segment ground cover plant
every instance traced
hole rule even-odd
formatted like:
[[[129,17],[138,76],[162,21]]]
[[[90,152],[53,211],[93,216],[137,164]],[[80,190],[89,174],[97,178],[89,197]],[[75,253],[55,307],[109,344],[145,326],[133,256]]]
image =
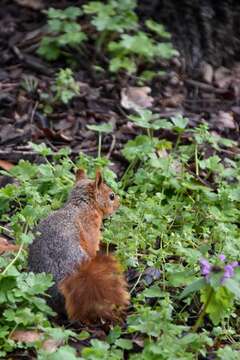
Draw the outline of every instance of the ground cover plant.
[[[15,181],[0,190],[1,232],[15,239],[19,247],[17,253],[4,252],[1,258],[0,296],[1,316],[0,348],[3,359],[15,349],[34,348],[38,359],[101,359],[123,359],[126,355],[130,359],[201,359],[211,355],[216,359],[239,359],[239,346],[238,341],[239,323],[238,319],[240,292],[239,245],[239,157],[233,155],[231,159],[224,157],[224,150],[234,145],[232,141],[210,135],[206,123],[193,130],[188,128],[188,120],[182,117],[163,120],[148,112],[148,118],[153,119],[149,128],[141,122],[145,112],[134,116],[134,122],[144,128],[142,133],[125,145],[122,153],[129,161],[129,166],[120,180],[116,182],[116,175],[109,169],[109,161],[103,157],[93,158],[82,154],[74,163],[70,160],[68,148],[55,153],[45,145],[31,145],[46,161],[38,166],[23,160],[9,171]],[[27,246],[32,240],[32,227],[52,209],[60,207],[73,183],[73,170],[80,166],[86,168],[90,176],[94,174],[95,168],[101,166],[110,185],[118,191],[122,199],[122,206],[115,216],[105,224],[104,241],[108,248],[113,245],[127,272],[132,296],[132,305],[128,312],[125,325],[110,327],[106,338],[99,340],[94,333],[59,327],[51,310],[40,295],[51,285],[51,276],[29,274],[26,268]],[[164,126],[176,134],[178,141],[174,144],[156,136],[155,132]],[[16,342],[16,333],[19,329],[39,334],[33,342]],[[52,338],[61,346],[54,353],[48,353],[43,343]],[[85,342],[80,355],[75,347],[67,344],[69,340]],[[184,136],[189,131],[191,140],[185,143]]]
[[[111,73],[117,73],[122,70],[126,71],[129,74],[135,74],[142,78],[150,78],[158,74],[155,72],[151,71],[151,65],[155,64],[162,59],[169,59],[177,54],[170,41],[170,35],[163,26],[149,19],[143,24],[141,24],[137,15],[136,10],[137,2],[134,0],[126,0],[119,2],[114,0],[110,0],[105,3],[98,1],[91,1],[81,7],[69,7],[63,10],[51,8],[46,12],[48,19],[48,34],[43,37],[38,50],[38,54],[50,61],[58,59],[60,56],[65,57],[71,62],[76,62],[76,52],[81,57],[86,56],[86,41],[94,42],[93,53],[91,57],[96,70],[104,71],[107,64]],[[139,72],[142,65],[146,65],[144,72]],[[86,30],[84,32],[84,24],[87,20]],[[78,22],[79,18],[83,24],[83,26]],[[73,57],[72,49],[75,52]]]
[[[189,98],[184,102],[185,91],[180,84],[184,76],[178,55],[171,42],[171,37],[163,25],[139,16],[136,0],[88,1],[83,5],[44,10],[46,25],[43,35],[33,44],[29,17],[25,23],[25,45],[15,46],[15,37],[10,39],[9,47],[22,64],[10,62],[11,81],[0,83],[3,93],[0,97],[1,124],[16,123],[17,135],[10,132],[9,143],[20,145],[20,156],[33,154],[37,162],[22,160],[8,171],[1,171],[1,175],[7,176],[7,185],[0,188],[0,359],[87,359],[91,360],[106,359],[183,360],[200,359],[240,359],[239,332],[240,271],[239,254],[240,159],[237,143],[211,130],[216,117],[224,129],[238,129],[237,120],[231,115],[240,113],[237,106],[218,113],[217,104],[232,100],[232,92],[238,92],[237,82],[238,76],[226,68],[207,71],[207,84],[190,80]],[[104,223],[103,240],[105,251],[114,251],[125,269],[131,295],[131,304],[122,323],[114,325],[101,323],[94,328],[70,323],[56,315],[47,305],[43,296],[52,283],[51,275],[29,273],[27,267],[28,246],[33,240],[33,229],[40,219],[63,204],[74,182],[74,171],[82,166],[91,178],[97,168],[102,168],[107,183],[121,196],[121,207],[115,215]],[[184,104],[192,111],[196,92],[203,92],[203,109],[194,114],[185,117]],[[0,139],[4,147],[8,131],[0,129]],[[94,157],[80,151],[83,142],[85,151],[93,149]],[[5,52],[0,61],[7,61],[9,54]],[[18,73],[24,63],[26,74]],[[38,72],[32,75],[27,64]],[[16,107],[12,95],[16,88]],[[21,128],[25,123],[27,130],[21,134]],[[227,134],[236,139],[238,135],[232,132]],[[209,125],[202,120],[202,113],[208,120]],[[72,148],[62,147],[63,143],[69,143]],[[5,27],[11,33],[14,26]],[[174,70],[168,65],[171,58]],[[168,69],[164,79],[163,68]],[[115,147],[117,157],[112,156]],[[119,161],[121,166],[116,166],[115,160]]]

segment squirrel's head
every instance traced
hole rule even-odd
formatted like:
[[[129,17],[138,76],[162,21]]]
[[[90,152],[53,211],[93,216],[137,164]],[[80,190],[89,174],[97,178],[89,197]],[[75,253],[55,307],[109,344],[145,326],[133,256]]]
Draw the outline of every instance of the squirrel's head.
[[[74,202],[78,206],[81,204],[89,204],[89,206],[94,207],[102,213],[104,218],[105,217],[114,213],[119,206],[119,198],[113,191],[113,190],[104,183],[102,175],[98,169],[96,172],[95,180],[91,180],[87,178],[85,173],[83,169],[78,169],[76,173],[76,183],[70,195],[69,202]]]

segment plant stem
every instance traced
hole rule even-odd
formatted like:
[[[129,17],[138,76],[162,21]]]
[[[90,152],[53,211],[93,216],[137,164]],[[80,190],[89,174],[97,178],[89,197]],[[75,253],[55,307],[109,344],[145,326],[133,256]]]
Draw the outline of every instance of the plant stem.
[[[122,177],[121,180],[122,185],[122,189],[124,189],[126,185],[126,181],[129,173],[135,166],[137,164],[138,160],[136,157],[129,165]]]
[[[8,337],[8,339],[11,339],[12,334],[14,333],[18,326],[18,324],[16,324],[9,334]]]
[[[198,146],[196,143],[195,148],[195,163],[196,175],[199,176],[199,170],[198,155]]]
[[[12,261],[8,264],[4,270],[0,275],[1,276],[5,275],[6,273],[9,269],[16,261],[20,255],[22,251],[23,247],[23,242],[20,246],[18,251],[16,255]]]
[[[99,136],[98,151],[98,158],[102,157],[101,156],[101,148],[102,140],[102,136],[101,132],[99,132]]]
[[[209,293],[208,297],[204,306],[196,322],[192,328],[192,332],[196,332],[201,325],[204,317],[206,313],[207,308],[211,300],[214,290],[212,287]]]
[[[11,230],[5,227],[0,225],[0,229],[2,229],[2,230],[7,232],[11,234],[13,232]]]
[[[179,134],[177,138],[176,143],[174,149],[174,151],[176,151],[179,145],[181,138],[181,134]]]
[[[108,35],[108,32],[107,31],[103,31],[98,38],[98,40],[96,42],[96,53],[100,53],[104,43],[104,41],[105,43]]]

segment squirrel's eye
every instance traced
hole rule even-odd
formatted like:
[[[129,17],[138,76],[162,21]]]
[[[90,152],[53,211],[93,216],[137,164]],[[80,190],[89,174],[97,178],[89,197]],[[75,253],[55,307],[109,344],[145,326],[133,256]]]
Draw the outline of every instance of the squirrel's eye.
[[[115,194],[114,193],[110,193],[109,197],[112,202],[115,198]]]

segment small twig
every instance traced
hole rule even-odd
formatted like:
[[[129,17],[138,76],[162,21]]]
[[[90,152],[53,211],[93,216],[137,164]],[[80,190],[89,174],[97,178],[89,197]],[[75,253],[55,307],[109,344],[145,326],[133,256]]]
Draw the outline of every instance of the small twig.
[[[32,151],[20,151],[9,149],[11,150],[0,150],[0,157],[2,160],[6,160],[15,163],[19,161],[21,159],[32,161],[36,161],[36,159],[41,158],[36,152]]]
[[[80,152],[87,153],[92,152],[96,152],[98,148],[95,146],[94,147],[84,148],[79,149],[82,151]]]
[[[127,114],[122,108],[123,107],[118,106],[117,107],[119,111],[124,117],[125,118],[128,120],[129,120],[129,118]]]
[[[31,131],[31,142],[32,140],[32,126],[35,113],[37,108],[39,104],[39,103],[37,100],[31,111],[30,117]]]
[[[32,124],[33,123],[33,119],[37,108],[39,104],[39,103],[37,100],[36,102],[32,109],[30,117],[30,123]]]
[[[199,177],[199,170],[198,155],[198,147],[196,143],[195,145],[195,162],[196,176]]]
[[[99,136],[98,149],[98,158],[102,157],[101,156],[101,152],[102,140],[102,134],[103,133],[99,132]]]
[[[50,140],[48,138],[44,138],[46,139],[44,140],[51,149],[55,152],[59,151],[58,150],[58,148],[52,144]]]
[[[226,89],[224,89],[216,88],[208,84],[203,83],[199,81],[191,79],[187,79],[186,78],[185,83],[200,89],[205,91],[207,92],[211,92],[215,93],[222,94],[226,92]]]
[[[132,292],[133,292],[140,281],[144,271],[142,272],[141,272],[136,282],[130,291],[130,294],[132,294]]]
[[[16,88],[16,87],[20,85],[17,83],[6,83],[2,82],[0,85],[0,89],[9,90]]]
[[[115,135],[112,135],[112,142],[108,153],[106,157],[108,158],[106,159],[109,159],[112,153],[116,143],[116,139]]]

